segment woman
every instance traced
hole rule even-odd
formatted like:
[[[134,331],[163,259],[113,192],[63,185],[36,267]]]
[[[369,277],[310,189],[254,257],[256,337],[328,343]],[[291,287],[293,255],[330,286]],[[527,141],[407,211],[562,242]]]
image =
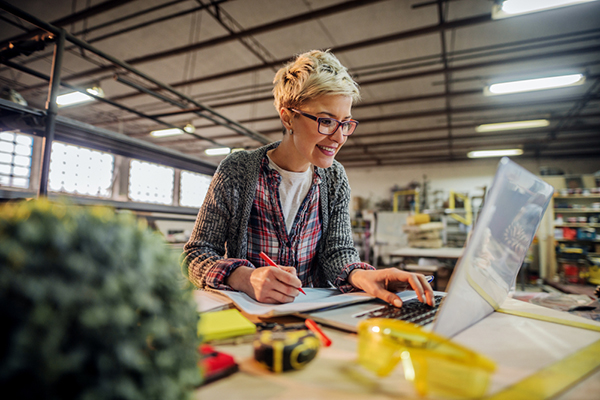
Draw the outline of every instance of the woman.
[[[349,209],[350,189],[344,169],[334,158],[359,123],[351,119],[351,107],[360,97],[358,86],[331,52],[312,51],[301,55],[277,72],[274,81],[274,103],[284,127],[283,139],[253,151],[235,152],[222,161],[214,176],[189,241],[184,248],[189,279],[197,286],[243,291],[259,302],[284,303],[294,301],[300,287],[329,287],[333,285],[344,292],[360,289],[398,307],[403,303],[393,292],[409,284],[417,293],[420,301],[433,302],[433,291],[423,275],[410,273],[393,268],[378,270],[360,260],[352,239]],[[271,267],[258,255],[263,251],[282,268]]]

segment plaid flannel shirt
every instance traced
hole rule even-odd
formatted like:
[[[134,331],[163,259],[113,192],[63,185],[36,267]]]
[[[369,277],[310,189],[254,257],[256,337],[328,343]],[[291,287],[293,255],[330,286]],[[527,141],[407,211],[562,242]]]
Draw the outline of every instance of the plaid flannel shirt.
[[[282,179],[279,173],[268,166],[268,159],[266,155],[261,162],[261,169],[248,227],[248,259],[239,259],[227,258],[217,262],[208,272],[206,279],[207,285],[213,288],[223,290],[233,290],[225,282],[227,277],[239,266],[245,266],[253,268],[267,266],[259,255],[261,251],[266,254],[279,265],[295,267],[303,287],[313,287],[315,283],[314,279],[317,266],[317,244],[321,236],[321,228],[319,198],[319,188],[320,178],[317,172],[314,173],[312,186],[300,206],[289,234],[286,230],[286,226],[280,202],[279,187]],[[343,292],[357,290],[349,284],[347,280],[349,273],[356,268],[365,269],[375,269],[369,264],[358,262],[347,265],[336,278],[335,285]]]

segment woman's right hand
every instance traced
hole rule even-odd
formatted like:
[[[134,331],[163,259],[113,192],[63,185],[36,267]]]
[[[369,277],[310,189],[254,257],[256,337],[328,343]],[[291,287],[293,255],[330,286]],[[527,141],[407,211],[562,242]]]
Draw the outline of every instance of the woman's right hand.
[[[297,278],[295,268],[282,266],[279,268],[268,266],[254,269],[244,266],[240,266],[231,273],[226,283],[236,290],[242,291],[257,301],[270,304],[287,303],[292,302],[299,293],[297,288],[301,286],[301,281]]]

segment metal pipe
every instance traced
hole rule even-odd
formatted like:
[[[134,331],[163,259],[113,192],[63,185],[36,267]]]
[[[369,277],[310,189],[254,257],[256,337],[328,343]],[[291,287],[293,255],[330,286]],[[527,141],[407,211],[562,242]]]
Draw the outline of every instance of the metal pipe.
[[[0,16],[0,20],[4,21],[7,23],[24,31],[27,31],[27,28],[5,17],[1,15]]]
[[[367,103],[363,102],[353,106],[354,109],[406,102],[443,98],[447,94],[434,94],[430,95],[415,96],[376,102]],[[273,100],[271,95],[258,98],[234,101],[226,103],[221,103],[213,105],[214,108],[225,107],[253,102]],[[158,117],[178,115],[199,110],[194,108],[187,108],[189,109],[175,111],[166,113],[156,114],[153,116]],[[452,97],[475,94],[481,92],[480,88],[473,90],[467,90],[455,92],[451,92],[446,96],[452,96]],[[379,83],[379,79],[361,82],[361,87]],[[129,98],[133,97],[138,94],[131,94],[113,97],[113,100]],[[600,75],[592,75],[587,77],[589,79],[595,79],[600,78]],[[577,68],[582,65],[572,65],[564,67]],[[590,62],[585,65],[593,65],[598,64],[598,62]],[[127,122],[135,120],[135,117],[124,121]],[[399,80],[405,79],[405,76],[398,77]],[[105,124],[105,122],[98,122],[99,125]],[[541,72],[538,68],[537,72]]]
[[[159,87],[181,98],[211,114],[223,119],[227,123],[217,122],[218,124],[226,127],[251,138],[263,144],[267,144],[272,141],[263,135],[248,128],[233,120],[218,113],[208,106],[205,106],[197,102],[188,96],[177,91],[169,85],[163,83],[136,69],[127,63],[107,54],[66,32],[65,33],[65,38],[79,46],[109,61],[114,64],[123,68],[141,77]],[[0,0],[0,8],[47,31],[57,34],[59,28],[45,22],[15,7],[3,0]],[[233,129],[232,126],[234,126],[240,129]]]
[[[176,101],[159,93],[155,92],[136,83],[125,79],[121,75],[116,74],[113,78],[118,82],[126,85],[139,91],[153,96],[163,101],[175,106],[180,107],[185,107],[185,104]],[[153,117],[159,118],[159,116],[154,115]]]
[[[560,103],[580,101],[583,97],[579,96],[572,96],[563,98],[540,100],[533,104],[529,101],[525,101],[502,104],[497,104],[477,106],[469,106],[451,109],[452,113],[464,113],[490,111],[501,109],[529,107],[535,106],[556,104]],[[443,115],[447,112],[445,108],[441,108],[422,111],[409,112],[361,118],[360,119],[361,126],[366,123],[405,119],[419,118]],[[279,120],[278,115],[258,118],[248,119],[239,121],[242,123],[248,123],[272,121]],[[590,100],[600,100],[600,94],[590,95]],[[262,131],[265,133],[270,133],[270,131]]]
[[[192,51],[196,51],[200,49],[214,46],[232,41],[249,36],[267,32],[284,27],[322,17],[354,8],[382,1],[384,0],[352,0],[344,3],[312,11],[285,19],[276,21],[240,32],[210,39],[206,41],[180,47],[127,60],[124,61],[129,64],[134,64],[152,61],[177,55]],[[67,80],[77,79],[114,69],[113,67],[102,67],[70,75]],[[288,61],[288,58],[267,63],[260,64],[253,69],[271,68]],[[0,5],[6,2],[0,1]]]
[[[135,139],[129,136],[93,126],[89,124],[57,115],[56,123],[55,139],[78,146],[90,147],[94,149],[141,160],[157,163],[167,166],[210,175],[215,172],[217,165],[213,163],[199,159],[196,155],[190,155],[144,140]],[[44,111],[25,106],[6,100],[0,99],[0,112],[7,121],[15,121],[24,131],[34,135],[44,135],[37,133],[43,130],[43,123]],[[41,147],[41,143],[34,143],[34,147]],[[42,120],[40,128],[40,118]]]
[[[98,14],[126,4],[136,0],[109,0],[83,10],[64,17],[54,21],[51,24],[57,27],[61,27],[70,24],[74,23]],[[40,29],[32,30],[12,38],[4,40],[0,42],[0,48],[6,47],[9,43],[30,38],[43,32],[44,28]]]
[[[445,107],[445,115],[448,139],[448,147],[451,158],[453,156],[453,143],[452,138],[453,134],[452,127],[452,114],[449,93],[450,95],[450,84],[451,74],[449,71],[449,66],[448,62],[446,38],[445,39],[446,29],[440,29],[439,34],[441,47],[441,51],[443,75],[444,93],[443,95]],[[443,3],[439,0],[437,4],[437,10],[439,25],[443,26],[446,22],[444,14]]]
[[[139,11],[124,16],[119,18],[113,19],[101,24],[90,27],[80,31],[74,32],[72,34],[77,36],[82,35],[86,35],[96,30],[108,27],[149,13],[165,8],[169,7],[188,0],[172,0],[172,1],[165,3]]]
[[[168,15],[125,28],[87,40],[88,43],[90,44],[116,36],[158,23],[166,21],[170,19],[180,17],[199,10],[201,10],[205,7],[202,6]],[[176,0],[171,2],[147,9],[118,19],[112,20],[106,23],[98,25],[83,31],[72,33],[76,36],[88,33],[91,31],[115,24],[116,23],[125,21],[128,19],[142,15],[146,13],[160,9],[173,4],[187,0]],[[21,63],[23,64],[28,64],[44,58],[49,54],[42,54],[37,56],[28,58]],[[71,50],[78,46],[67,46],[65,50]],[[220,3],[228,0],[213,0],[213,3]]]
[[[425,150],[429,150],[433,149],[432,144],[444,143],[448,141],[447,136],[440,136],[432,138],[425,138],[399,141],[377,142],[354,144],[347,144],[341,149],[338,159],[343,160],[355,156],[367,154],[371,156],[375,155],[396,154],[404,152],[411,153],[419,149]],[[471,134],[454,136],[453,139],[458,147],[463,147],[471,145],[478,145],[483,142],[489,145],[490,141],[498,140],[504,143],[507,141],[515,143],[515,142],[535,140],[537,144],[543,141],[547,141],[547,134],[550,129],[539,129],[529,133],[525,130],[521,130],[510,133],[505,132],[493,134]],[[598,138],[593,134],[600,129],[600,125],[597,124],[588,126],[576,127],[565,129],[562,133],[565,138],[559,140],[568,140],[572,141],[594,139]],[[188,150],[195,150],[189,144],[183,143],[169,143],[176,147],[181,146]],[[419,147],[413,145],[425,144],[427,146]],[[368,138],[360,137],[361,142]],[[447,149],[447,145],[439,148],[442,149]]]
[[[369,147],[375,147],[382,146],[389,147],[393,145],[402,145],[418,143],[426,143],[447,140],[447,137],[443,136],[432,138],[421,138],[404,141],[372,142],[364,142],[366,140],[388,136],[402,136],[412,134],[437,132],[446,130],[446,126],[431,126],[429,127],[399,130],[369,134],[353,134],[343,148],[341,154],[345,154],[349,151],[369,151]],[[476,139],[489,137],[493,138],[497,136],[510,137],[505,132],[500,134],[488,134],[484,135],[478,134],[454,136],[456,140]],[[600,130],[600,125],[589,125],[587,126],[578,126],[563,130],[559,133],[576,133],[588,131],[592,129]],[[160,143],[167,146],[185,146],[188,150],[192,144],[189,140],[179,140],[177,141],[170,141]],[[529,130],[518,131],[523,135],[546,134],[549,128],[540,129],[534,130]],[[471,124],[452,125],[453,130],[466,129],[473,129],[479,124]],[[577,117],[571,117],[571,119],[582,118],[596,118],[600,117],[600,113],[587,114]],[[550,121],[559,121],[561,117],[547,118]],[[359,140],[361,144],[352,144]],[[222,139],[228,139],[224,137],[219,137]]]
[[[222,8],[216,4],[212,4],[214,11],[209,7],[206,8],[207,12],[212,16],[214,20],[222,26],[225,30],[231,34],[235,34],[239,32],[243,32],[243,27],[236,21]],[[257,57],[261,62],[266,63],[270,60],[274,59],[274,56],[257,40],[251,36],[244,36],[246,37],[236,39],[242,45]],[[205,5],[201,0],[197,0],[200,4]]]
[[[115,79],[119,82],[125,84],[142,92],[181,108],[186,108],[186,105],[182,103],[173,100],[154,91],[137,84],[133,82],[127,80],[116,74]],[[234,125],[227,125],[220,122],[216,119],[209,115],[203,114],[199,111],[206,110],[206,107],[197,107],[193,112],[194,114],[209,120],[219,125],[225,126],[234,131],[242,135],[249,136],[243,131],[238,129],[238,126]],[[268,138],[265,144],[271,142]],[[224,119],[226,117],[219,116]],[[227,147],[220,145],[218,146]]]
[[[155,122],[170,128],[182,129],[178,126],[161,120],[155,117],[144,114],[136,110],[88,92],[84,89],[62,82],[61,81],[61,85],[75,91],[83,93],[99,101],[121,109],[136,115],[142,118],[149,119]],[[50,81],[50,77],[39,72],[6,60],[5,64],[10,67],[47,81]],[[190,132],[184,131],[185,133],[195,137],[196,138],[210,142],[220,147],[229,147],[215,141],[212,139]]]
[[[442,26],[437,25],[398,33],[365,41],[352,43],[345,46],[331,48],[336,53],[343,51],[352,50],[377,44],[384,43],[395,40],[401,40],[435,32],[444,29],[452,29],[474,25],[491,21],[491,14],[444,23]],[[224,78],[244,73],[248,73],[265,68],[271,68],[282,64],[288,61],[288,57],[284,59],[276,60],[270,63],[241,68],[236,70],[220,73],[185,81],[176,82],[170,85],[173,87],[178,87],[195,84],[211,80]],[[89,70],[69,76],[65,79],[76,79],[101,72],[108,68],[101,68],[99,69]],[[288,21],[287,26],[297,22],[295,21],[282,20],[276,22],[275,28],[286,26],[285,21]],[[127,94],[114,98],[114,100],[121,100],[138,94]],[[208,41],[199,43],[196,45],[209,45]],[[136,63],[138,59],[132,59],[127,61],[131,63]],[[252,34],[256,32],[244,31],[244,34]],[[28,89],[38,89],[39,87],[32,86]],[[197,50],[194,47],[188,51]]]
[[[352,0],[341,4],[338,4],[291,17],[262,25],[243,31],[213,38],[203,42],[187,45],[172,49],[131,59],[127,62],[133,64],[147,62],[178,55],[192,51],[195,51],[209,47],[222,44],[236,40],[240,38],[256,35],[271,31],[284,27],[308,21],[318,17],[319,18],[366,5],[383,1],[381,0]],[[272,63],[268,63],[263,65],[270,67]],[[278,61],[276,65],[282,63]]]
[[[56,38],[55,49],[52,66],[52,74],[49,81],[49,91],[46,106],[46,112],[45,131],[39,189],[38,196],[47,196],[48,189],[48,181],[50,161],[56,118],[58,107],[56,103],[57,94],[60,84],[60,77],[64,52],[65,36],[65,31],[60,27]]]
[[[357,152],[367,152],[372,149],[379,154],[394,153],[398,152],[398,149],[389,149],[393,146],[404,146],[422,143],[426,143],[443,142],[449,139],[445,136],[442,137],[417,139],[406,141],[382,142],[365,143],[358,145],[345,145],[340,153],[347,156],[361,154]],[[544,129],[531,132],[522,129],[511,134],[504,133],[480,135],[482,134],[453,136],[453,140],[458,142],[463,141],[473,141],[473,143],[481,141],[486,141],[496,139],[508,140],[523,139],[536,139],[547,134],[550,129]],[[584,127],[576,127],[563,131],[563,133],[569,133],[578,134],[582,132],[596,132],[600,129],[600,125],[593,125]],[[383,147],[387,149],[374,149],[379,147]],[[569,140],[574,140],[571,134]],[[407,148],[407,151],[412,152],[413,150]],[[592,138],[592,136],[586,136],[586,138]]]
[[[468,90],[438,94],[423,95],[400,98],[367,103],[367,102],[355,104],[352,109],[357,109],[371,107],[417,101],[437,99],[445,96],[454,97],[478,94],[481,94],[481,89],[474,89],[472,90]],[[212,106],[216,108],[223,107],[227,107],[244,104],[255,102],[268,101],[273,101],[273,95],[258,98],[232,101],[232,102],[214,104],[216,105]],[[199,111],[197,108],[191,108],[157,114],[151,114],[156,117],[163,117],[179,115]]]
[[[392,160],[374,160],[352,162],[348,161],[343,164],[346,169],[355,168],[390,166],[421,164],[427,164],[447,162],[469,161],[470,165],[474,162],[478,161],[478,159],[471,159],[465,156],[456,156],[451,160],[449,156],[443,155],[445,156],[425,156],[396,158]],[[542,156],[526,153],[518,157],[520,159],[553,159],[551,160],[560,159],[589,158],[593,159],[597,158],[598,149],[594,148],[589,151],[585,150],[576,154],[564,154],[553,152]]]
[[[389,136],[399,136],[420,133],[430,133],[438,131],[443,131],[447,128],[444,126],[438,126],[436,127],[429,127],[382,132],[375,133],[359,134],[356,138],[362,140],[373,138],[379,138]],[[459,124],[451,126],[453,130],[468,129],[473,129],[480,124],[471,123],[469,124]],[[576,117],[572,117],[573,119],[578,118],[595,118],[600,117],[599,112],[594,114],[587,114]],[[583,130],[587,129],[587,126],[583,126],[579,127],[573,127],[568,130]],[[355,146],[351,144],[346,144],[343,149],[354,147],[362,147],[363,145],[359,145]],[[413,139],[409,142],[425,142],[429,139]],[[560,117],[549,118],[545,118],[552,122],[560,120]],[[368,143],[364,145],[368,146]],[[600,126],[598,126],[599,130]],[[352,140],[351,136],[350,140]]]
[[[435,152],[444,152],[448,150],[448,146],[443,145],[433,146],[399,149],[395,151],[372,153],[365,153],[349,155],[345,156],[341,153],[336,159],[342,163],[367,159],[371,159],[375,157],[380,160],[390,159],[396,159],[401,155],[406,154],[415,155],[419,154],[423,156],[430,154],[435,157]],[[579,145],[570,145],[572,138],[560,141],[565,143],[560,145],[560,150],[576,150],[580,149],[585,151],[591,148],[600,146],[600,141],[591,142],[589,136],[586,140],[586,145],[584,149]],[[467,152],[474,149],[486,146],[500,146],[504,144],[502,140],[483,144],[475,143],[473,144],[469,143],[458,146],[453,150],[463,152]],[[524,151],[536,150],[532,146],[536,146],[540,143],[537,141],[533,143],[519,143],[524,147]]]
[[[593,53],[600,51],[600,46],[595,45],[587,47],[568,50],[557,52],[551,52],[540,54],[533,56],[526,56],[510,59],[489,61],[452,67],[448,67],[447,71],[451,73],[493,66],[497,66],[543,59],[563,57],[580,54]],[[222,79],[241,74],[248,73],[263,69],[272,66],[271,64],[278,65],[285,63],[289,59],[281,59],[268,64],[261,64],[240,68],[235,70],[227,71],[183,81],[173,83],[171,87],[178,87],[192,85],[218,79]],[[383,78],[376,78],[369,80],[363,80],[359,81],[361,86],[384,83],[395,81],[405,80],[443,74],[445,70],[442,68],[428,70],[405,74],[401,74],[390,76]],[[116,100],[121,100],[133,97],[138,94],[125,94],[113,98]],[[37,88],[32,85],[28,90]]]

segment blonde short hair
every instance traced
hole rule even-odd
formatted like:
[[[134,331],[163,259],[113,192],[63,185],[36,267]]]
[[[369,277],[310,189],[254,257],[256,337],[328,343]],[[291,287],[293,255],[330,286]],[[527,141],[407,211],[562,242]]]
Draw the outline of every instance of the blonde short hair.
[[[299,55],[292,61],[283,67],[277,72],[273,82],[274,105],[277,111],[282,107],[298,107],[310,100],[326,94],[331,95],[344,95],[351,96],[354,104],[360,100],[359,86],[350,75],[347,70],[332,53],[328,51],[313,50]]]

